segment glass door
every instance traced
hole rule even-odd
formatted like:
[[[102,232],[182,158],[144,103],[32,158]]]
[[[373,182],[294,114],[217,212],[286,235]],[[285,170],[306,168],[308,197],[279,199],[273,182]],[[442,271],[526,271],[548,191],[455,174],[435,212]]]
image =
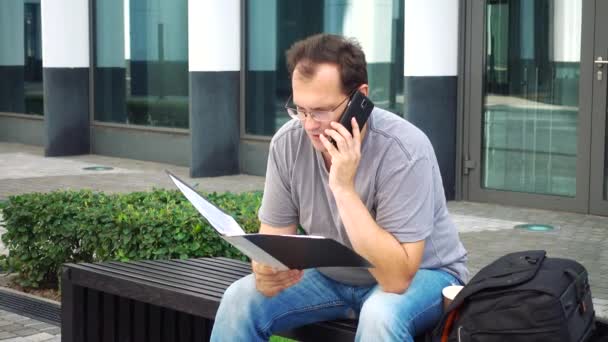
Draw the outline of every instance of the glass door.
[[[608,119],[607,121],[608,111],[608,22],[600,18],[608,18],[608,2],[604,1],[596,1],[595,40],[594,44],[593,87],[593,113],[592,118],[591,165],[590,179],[591,183],[590,192],[590,213],[600,215],[608,215]]]
[[[584,212],[588,210],[591,113],[591,64],[593,28],[592,24],[594,15],[593,1],[573,0],[487,0],[469,2],[467,10],[470,21],[467,26],[469,41],[465,47],[465,88],[469,93],[465,100],[465,113],[463,189],[464,199],[552,209]]]

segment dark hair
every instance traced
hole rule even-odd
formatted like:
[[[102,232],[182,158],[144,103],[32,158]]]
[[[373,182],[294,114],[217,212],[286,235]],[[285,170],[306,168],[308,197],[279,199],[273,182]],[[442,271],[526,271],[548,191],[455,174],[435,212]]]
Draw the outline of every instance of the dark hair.
[[[287,66],[290,78],[298,65],[298,71],[304,76],[311,79],[315,74],[317,65],[323,63],[328,63],[337,65],[339,69],[343,93],[348,93],[363,84],[368,83],[365,55],[359,43],[354,39],[331,34],[317,34],[296,42],[286,51]]]

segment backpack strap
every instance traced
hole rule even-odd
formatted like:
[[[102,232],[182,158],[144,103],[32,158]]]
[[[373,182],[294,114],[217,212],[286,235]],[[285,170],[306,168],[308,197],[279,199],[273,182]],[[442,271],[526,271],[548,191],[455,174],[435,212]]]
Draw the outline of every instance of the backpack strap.
[[[459,311],[457,310],[452,310],[448,315],[446,319],[445,324],[442,329],[441,338],[440,342],[448,342],[449,335],[451,331],[452,327],[454,323],[457,319],[459,315]]]
[[[575,287],[576,297],[576,301],[578,305],[579,311],[580,314],[584,314],[587,309],[586,304],[584,300],[585,294],[589,291],[588,276],[586,270],[583,270],[580,274],[575,271],[571,268],[564,269],[564,273],[570,277],[573,282]]]

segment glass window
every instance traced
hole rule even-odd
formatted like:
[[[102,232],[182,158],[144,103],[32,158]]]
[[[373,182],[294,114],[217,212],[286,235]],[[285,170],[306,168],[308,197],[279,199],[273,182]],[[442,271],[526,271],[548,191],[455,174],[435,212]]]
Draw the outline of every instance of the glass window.
[[[95,55],[94,86],[95,120],[99,121],[143,125],[184,128],[188,127],[189,98],[188,65],[187,0],[97,0],[95,4]]]
[[[14,0],[10,1],[0,1],[0,112],[7,112],[43,115],[42,57],[41,32],[40,0]]]
[[[576,196],[577,133],[578,129],[582,4],[582,0],[493,0],[487,2],[485,90],[483,120],[483,187],[492,189],[567,196]]]
[[[368,74],[371,98],[376,105],[402,115],[404,106],[403,101],[403,0],[372,0],[368,1],[340,0],[257,0],[246,2],[247,26],[246,86],[245,123],[247,134],[272,136],[280,126],[290,119],[283,106],[291,92],[291,84],[286,68],[285,51],[296,41],[317,33],[334,33],[356,38],[362,46],[368,63]]]

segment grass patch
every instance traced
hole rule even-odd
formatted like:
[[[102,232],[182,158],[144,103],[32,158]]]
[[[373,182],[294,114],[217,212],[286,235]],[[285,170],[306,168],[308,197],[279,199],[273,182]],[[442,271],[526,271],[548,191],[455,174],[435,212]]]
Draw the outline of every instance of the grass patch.
[[[293,340],[286,338],[278,336],[271,336],[270,340],[268,341],[273,342],[295,342],[295,340]]]

